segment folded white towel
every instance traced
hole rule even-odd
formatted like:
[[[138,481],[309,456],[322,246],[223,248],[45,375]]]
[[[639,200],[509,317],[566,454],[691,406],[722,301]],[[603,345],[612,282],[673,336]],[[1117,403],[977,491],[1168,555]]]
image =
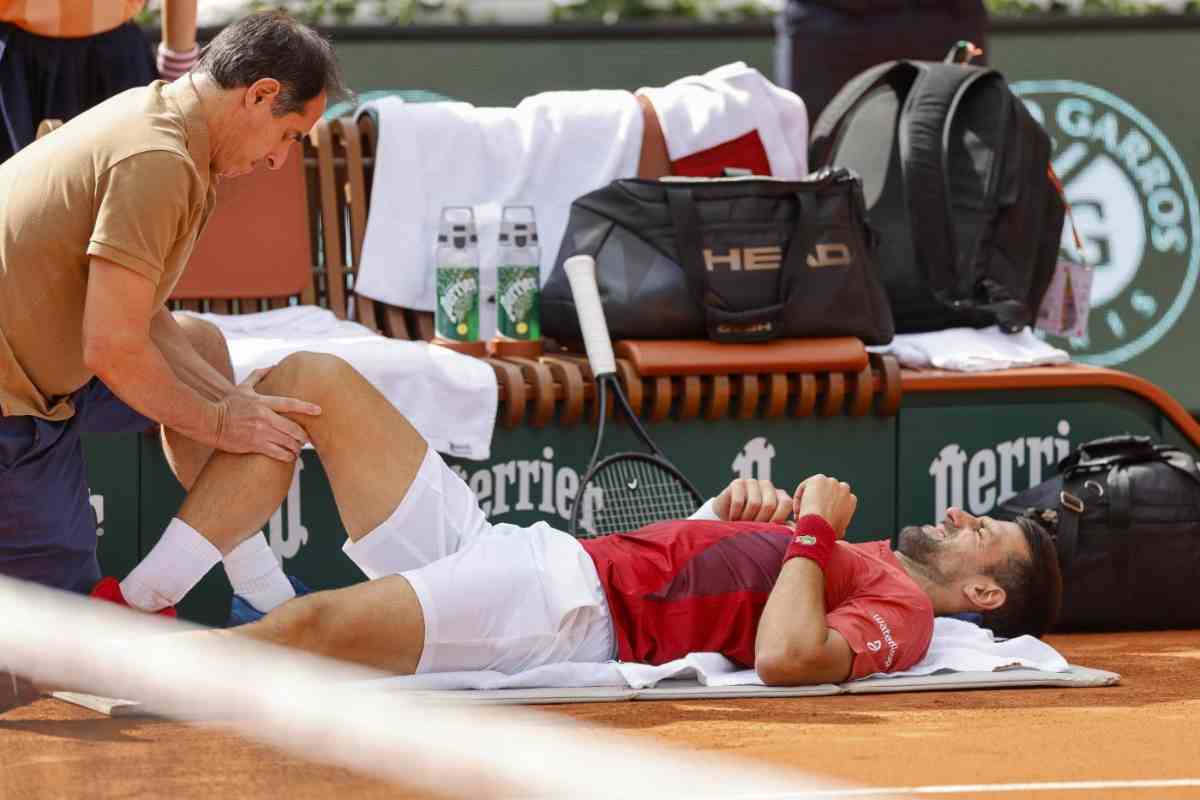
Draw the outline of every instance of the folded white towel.
[[[1064,364],[1070,361],[1070,354],[1041,340],[1027,327],[1014,334],[1005,333],[997,325],[981,329],[955,328],[919,334],[897,334],[889,345],[867,347],[871,352],[890,353],[896,356],[902,366],[916,368],[932,368],[968,372],[988,371],[1031,366]]]
[[[371,683],[387,689],[419,689],[424,690],[566,688],[605,686],[648,688],[668,679],[693,678],[704,686],[762,685],[755,670],[741,669],[722,655],[715,653],[693,653],[681,659],[657,666],[621,662],[552,664],[512,675],[489,671],[444,673],[387,678]],[[956,619],[939,617],[935,621],[932,643],[924,659],[911,669],[903,672],[881,673],[869,677],[909,677],[929,675],[940,672],[983,672],[1023,667],[1049,672],[1065,672],[1070,668],[1065,659],[1049,645],[1033,637],[1025,636],[1007,640],[996,640],[989,631],[971,623]]]
[[[313,306],[295,306],[260,313],[240,315],[194,314],[217,325],[226,336],[238,383],[254,369],[271,366],[294,352],[307,351],[337,355],[355,367],[400,410],[435,450],[455,456],[480,460],[489,458],[498,400],[495,375],[485,362],[422,342],[403,341],[385,338],[354,322],[337,319],[331,311]]]

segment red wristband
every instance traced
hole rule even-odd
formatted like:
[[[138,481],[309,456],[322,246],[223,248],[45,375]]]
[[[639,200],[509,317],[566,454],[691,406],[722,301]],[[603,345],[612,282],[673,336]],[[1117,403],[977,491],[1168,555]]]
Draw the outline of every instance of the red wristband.
[[[816,563],[824,572],[832,555],[836,538],[836,533],[825,519],[819,515],[811,514],[802,517],[796,522],[795,533],[788,546],[784,556],[784,563],[794,558],[806,558]]]

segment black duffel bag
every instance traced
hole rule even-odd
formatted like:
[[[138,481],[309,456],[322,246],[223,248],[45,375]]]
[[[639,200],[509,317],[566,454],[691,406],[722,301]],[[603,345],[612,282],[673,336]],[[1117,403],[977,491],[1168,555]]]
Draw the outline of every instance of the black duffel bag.
[[[1200,470],[1192,456],[1174,447],[1154,444],[1148,437],[1123,435],[1096,440],[1081,445],[1059,464],[1060,475],[1009,499],[994,515],[1008,520],[1030,509],[1051,509],[1058,516],[1056,540],[1064,581],[1063,607],[1058,629],[1114,630],[1200,627],[1200,603],[1195,592],[1200,573]]]
[[[575,200],[553,272],[541,292],[541,318],[544,334],[571,342],[580,339],[577,315],[563,264],[571,255],[588,254],[596,259],[599,290],[612,339],[705,338],[725,342],[761,341],[779,337],[857,336],[868,344],[886,344],[893,336],[892,318],[878,274],[875,238],[866,224],[859,179],[839,168],[797,182],[767,178],[671,179],[662,181],[620,180]]]

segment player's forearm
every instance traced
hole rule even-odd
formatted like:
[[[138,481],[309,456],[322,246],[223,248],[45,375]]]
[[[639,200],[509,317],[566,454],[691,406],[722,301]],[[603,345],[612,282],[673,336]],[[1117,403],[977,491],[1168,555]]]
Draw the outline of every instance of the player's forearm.
[[[206,399],[215,403],[234,391],[236,387],[222,374],[198,353],[169,311],[163,307],[151,321],[150,337],[178,379]]]
[[[769,597],[760,620],[756,637],[756,661],[797,663],[806,661],[823,646],[827,635],[824,601],[824,574],[814,561],[795,557],[785,563]]]
[[[162,17],[162,26],[163,42],[172,50],[181,53],[189,51],[196,45],[197,0],[165,0]]]
[[[85,342],[85,363],[99,378],[123,400],[140,413],[198,442],[215,445],[221,428],[221,413],[216,403],[208,400],[177,377],[161,351],[151,339],[115,335]]]

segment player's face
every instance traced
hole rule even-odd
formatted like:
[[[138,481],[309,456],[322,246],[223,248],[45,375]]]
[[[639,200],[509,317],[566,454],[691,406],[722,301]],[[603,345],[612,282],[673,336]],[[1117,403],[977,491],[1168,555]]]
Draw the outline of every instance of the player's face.
[[[326,106],[326,95],[322,93],[306,103],[299,112],[276,116],[271,111],[277,99],[277,92],[256,93],[257,84],[248,89],[236,146],[226,157],[217,159],[217,170],[220,177],[227,178],[248,174],[263,164],[272,169],[280,169],[289,157],[299,157],[298,153],[289,154],[291,150],[318,121]]]
[[[910,559],[927,567],[946,581],[978,575],[989,575],[993,568],[1012,558],[1029,559],[1031,555],[1023,533],[1016,523],[998,521],[988,517],[976,517],[952,506],[938,525],[908,526],[899,533],[899,551]]]

